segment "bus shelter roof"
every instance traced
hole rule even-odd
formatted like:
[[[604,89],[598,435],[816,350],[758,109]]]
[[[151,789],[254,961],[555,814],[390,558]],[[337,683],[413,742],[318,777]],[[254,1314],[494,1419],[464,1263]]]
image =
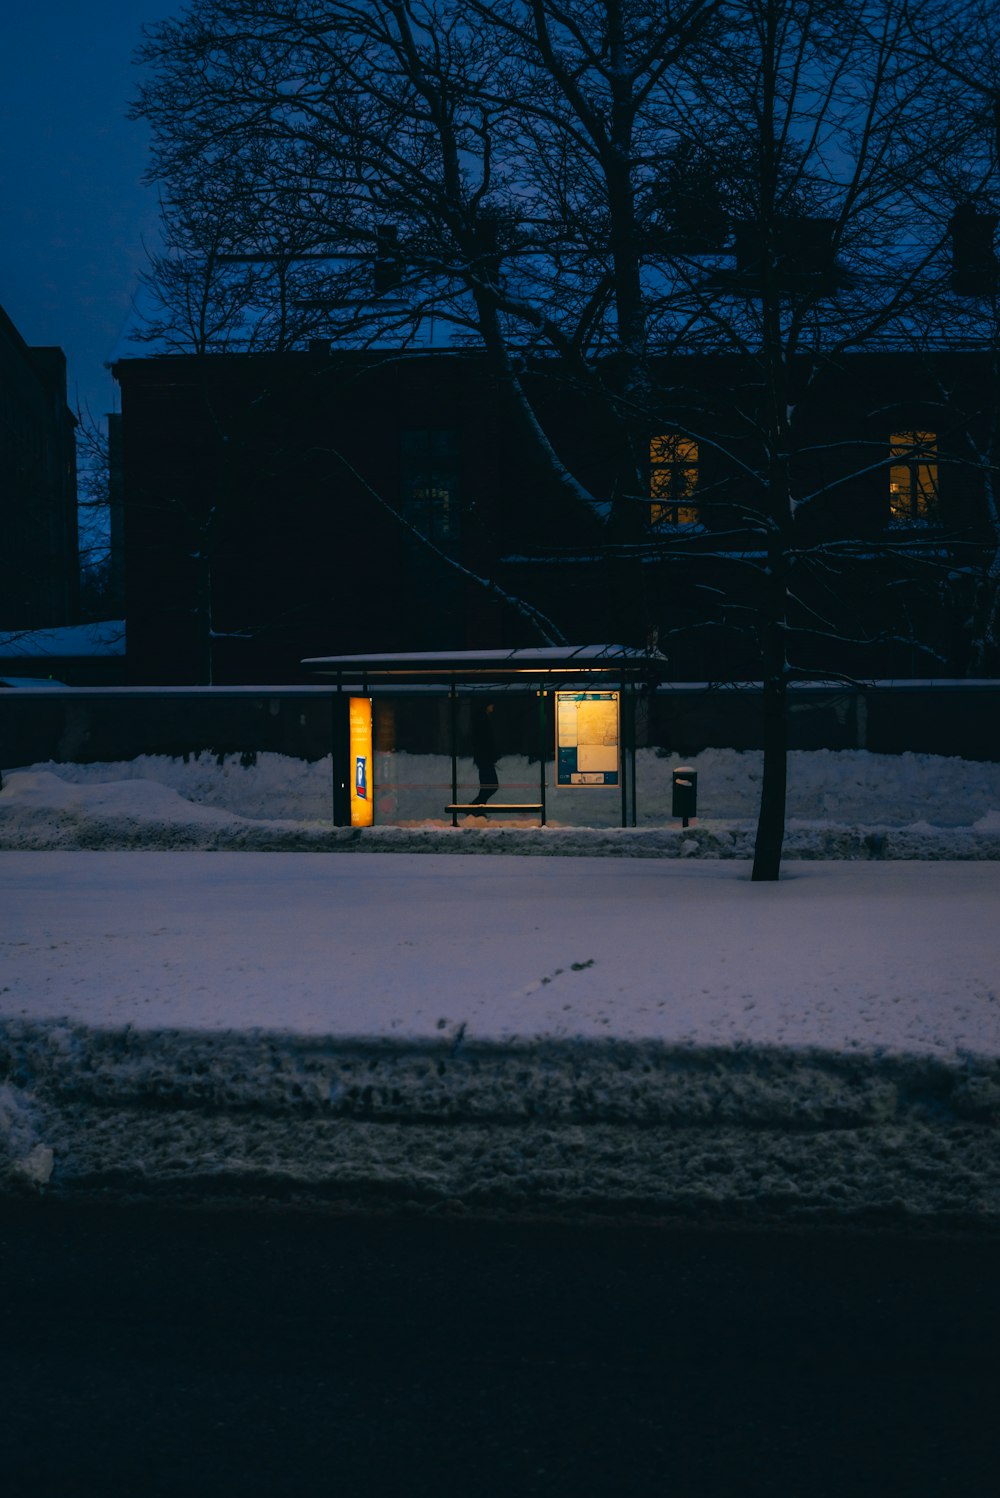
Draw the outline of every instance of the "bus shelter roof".
[[[661,676],[668,663],[661,654],[619,645],[600,645],[532,647],[513,649],[356,654],[303,659],[302,665],[344,683],[406,683],[439,681],[443,684],[509,683],[550,678],[561,681],[611,679],[620,681]]]

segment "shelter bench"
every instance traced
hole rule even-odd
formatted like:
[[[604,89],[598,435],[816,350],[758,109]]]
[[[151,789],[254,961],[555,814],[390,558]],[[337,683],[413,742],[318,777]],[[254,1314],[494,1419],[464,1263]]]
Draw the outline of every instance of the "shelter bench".
[[[445,809],[448,813],[478,815],[544,813],[543,803],[486,803],[452,803],[447,805]]]

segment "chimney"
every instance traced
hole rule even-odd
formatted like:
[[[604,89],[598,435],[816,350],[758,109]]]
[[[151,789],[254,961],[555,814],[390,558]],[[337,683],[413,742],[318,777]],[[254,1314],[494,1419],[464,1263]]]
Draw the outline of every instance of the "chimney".
[[[951,285],[957,293],[964,296],[986,296],[995,290],[997,283],[997,259],[993,244],[999,216],[979,212],[974,204],[969,202],[957,205],[949,224],[952,247]]]
[[[395,289],[401,284],[403,269],[399,249],[397,225],[383,225],[376,228],[376,238],[374,276],[374,288],[376,295],[382,295]]]
[[[774,226],[774,248],[775,268],[780,278],[791,281],[829,278],[835,268],[833,239],[836,223],[833,218],[786,216],[776,219]],[[763,237],[760,226],[752,223],[738,223],[735,227],[735,253],[737,270],[742,273],[760,275],[764,250]]]

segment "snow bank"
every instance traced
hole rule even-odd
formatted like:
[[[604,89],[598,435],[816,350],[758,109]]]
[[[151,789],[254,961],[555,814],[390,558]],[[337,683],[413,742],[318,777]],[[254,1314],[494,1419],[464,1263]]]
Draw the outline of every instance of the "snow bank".
[[[699,1221],[813,1223],[1000,1229],[1000,1067],[981,1060],[956,1068],[925,1061],[793,1054],[756,1048],[702,1051],[587,1043],[456,1048],[453,1036],[427,1047],[317,1045],[283,1033],[109,1033],[80,1026],[5,1026],[3,1061],[34,1078],[34,1130],[12,1140],[7,1187],[43,1188],[62,1196],[285,1203],[368,1211],[406,1205],[426,1210],[667,1216]]]
[[[83,765],[46,763],[8,774],[0,800],[0,846],[8,848],[221,848],[519,852],[608,856],[750,858],[761,768],[760,754],[710,749],[691,761],[699,776],[699,822],[682,833],[670,812],[672,761],[651,750],[637,756],[639,827],[621,830],[618,792],[548,788],[548,826],[539,830],[536,817],[506,818],[502,824],[467,816],[458,836],[443,808],[451,796],[450,760],[436,756],[378,755],[376,767],[376,828],[362,832],[330,828],[331,761],[311,763],[263,753],[252,763],[204,754],[188,760],[144,756],[129,762]],[[1000,853],[1000,765],[914,754],[891,756],[858,752],[804,751],[790,755],[787,852],[788,858],[997,858]],[[507,758],[500,764],[502,795],[537,796],[537,765]],[[477,784],[471,763],[461,762],[465,790]]]
[[[994,809],[1000,814],[1000,764],[921,754],[885,755],[859,751],[792,751],[789,756],[788,815],[794,819],[900,826],[921,819],[938,826],[968,826]],[[264,752],[247,765],[238,754],[221,758],[205,753],[185,759],[142,755],[131,761],[79,764],[40,763],[26,768],[81,785],[140,779],[169,787],[190,802],[211,806],[252,819],[329,821],[332,772],[330,758],[311,763]],[[443,806],[451,799],[451,762],[448,757],[402,753],[376,755],[377,821],[444,821]],[[700,815],[715,821],[756,818],[763,756],[757,751],[710,749],[685,760],[698,772]],[[637,753],[638,811],[641,826],[663,825],[671,819],[671,771],[681,760],[648,748]],[[620,819],[620,798],[616,790],[556,788],[549,784],[547,795],[552,820],[579,825],[615,825]],[[503,798],[514,799],[514,791],[531,792],[522,799],[535,799],[538,791],[538,763],[507,756],[499,765]],[[471,790],[479,785],[471,760],[459,759],[460,788]]]
[[[307,837],[315,827],[283,821],[253,822],[223,810],[191,800],[153,780],[131,779],[77,783],[45,770],[31,770],[7,775],[0,797],[0,846],[11,848],[153,848],[239,846],[256,832],[263,840],[259,846],[279,845],[285,831]]]

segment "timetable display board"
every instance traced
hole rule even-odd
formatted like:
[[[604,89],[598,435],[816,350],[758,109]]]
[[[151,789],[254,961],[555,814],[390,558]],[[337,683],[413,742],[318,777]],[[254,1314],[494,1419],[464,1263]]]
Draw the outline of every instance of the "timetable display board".
[[[596,786],[615,787],[620,784],[620,694],[616,691],[557,691],[555,695],[556,719],[556,785],[561,786]]]

